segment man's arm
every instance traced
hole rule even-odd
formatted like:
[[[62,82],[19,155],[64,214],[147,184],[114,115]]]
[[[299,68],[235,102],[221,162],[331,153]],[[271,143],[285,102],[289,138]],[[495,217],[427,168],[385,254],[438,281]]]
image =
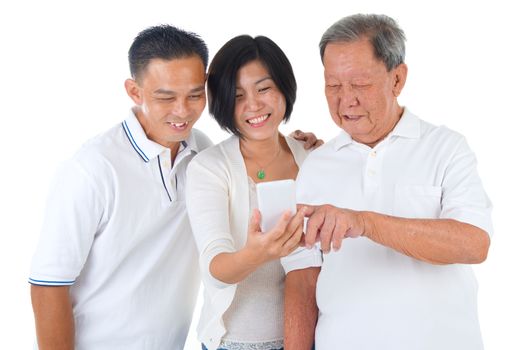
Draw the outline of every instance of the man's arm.
[[[318,310],[315,295],[317,279],[320,271],[320,267],[312,267],[300,270],[293,270],[286,275],[285,284],[285,306],[284,329],[284,347],[286,350],[290,349],[301,350],[311,350],[314,343],[315,327],[317,322]]]
[[[74,327],[73,312],[69,292],[69,286],[43,286],[31,285],[31,297],[35,319],[36,331],[39,350],[74,350]]]
[[[312,246],[316,240],[320,239],[323,252],[330,252],[331,245],[335,250],[340,249],[342,238],[364,236],[378,243],[396,250],[411,257],[434,264],[446,264],[457,263],[470,264],[481,263],[486,259],[490,243],[489,234],[478,227],[451,219],[410,219],[390,216],[372,212],[362,212],[338,208],[328,205],[309,208],[307,214],[310,218],[305,241],[308,247]]]
[[[365,236],[376,242],[394,249],[402,253],[420,260],[435,264],[450,264],[454,263],[471,264],[481,263],[486,260],[490,242],[489,236],[484,230],[472,225],[451,219],[412,219],[398,218],[371,212],[364,213],[366,225]]]

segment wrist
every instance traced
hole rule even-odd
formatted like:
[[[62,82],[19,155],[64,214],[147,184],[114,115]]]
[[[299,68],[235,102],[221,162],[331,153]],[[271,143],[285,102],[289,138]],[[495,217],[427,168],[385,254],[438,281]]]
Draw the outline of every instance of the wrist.
[[[240,266],[245,266],[248,270],[252,271],[265,262],[263,258],[259,256],[258,252],[246,246],[237,252],[237,258],[236,263]]]
[[[361,236],[366,236],[364,237],[371,238],[373,235],[375,230],[374,219],[373,215],[376,213],[365,211],[360,211],[359,214],[360,222],[362,227]]]

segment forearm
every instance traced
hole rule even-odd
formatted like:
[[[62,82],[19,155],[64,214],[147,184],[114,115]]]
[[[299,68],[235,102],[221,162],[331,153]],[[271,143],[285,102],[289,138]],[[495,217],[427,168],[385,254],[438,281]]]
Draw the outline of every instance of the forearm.
[[[363,235],[378,243],[392,248],[411,257],[434,264],[447,264],[456,263],[471,264],[483,262],[486,258],[490,242],[488,233],[475,226],[450,219],[411,219],[395,217],[371,212],[362,212],[365,222],[365,230]]]
[[[209,265],[209,271],[213,277],[225,283],[234,284],[243,280],[260,266],[265,263],[288,255],[297,247],[302,236],[302,227],[304,211],[300,211],[292,218],[289,212],[283,213],[275,226],[264,234],[260,230],[260,214],[258,210],[254,210],[250,222],[246,244],[243,248],[238,251],[231,253],[221,253],[216,255],[211,261]]]
[[[317,280],[320,270],[319,266],[311,268],[292,271],[287,274],[285,282],[285,291],[284,346],[285,349],[305,350],[311,350],[314,342],[315,328],[317,321],[318,311],[315,294]]]
[[[213,277],[225,283],[234,284],[243,280],[263,263],[246,249],[243,249],[239,251],[231,253],[220,253],[211,260],[210,267],[210,272]]]
[[[37,338],[39,350],[74,350],[74,327],[73,312],[69,294],[69,287],[63,287],[39,286],[31,285],[31,296],[34,313]]]

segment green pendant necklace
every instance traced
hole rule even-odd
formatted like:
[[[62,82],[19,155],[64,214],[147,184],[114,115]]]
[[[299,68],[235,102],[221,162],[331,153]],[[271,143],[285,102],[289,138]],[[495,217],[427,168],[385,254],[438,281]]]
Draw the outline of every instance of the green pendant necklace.
[[[252,157],[255,164],[257,164],[258,168],[256,175],[258,179],[263,180],[266,176],[265,168],[272,164],[279,156],[281,152],[281,148],[279,144],[279,148],[277,153],[276,154],[266,165],[262,166]]]
[[[260,179],[264,179],[265,177],[265,173],[263,169],[259,169],[261,170],[258,170],[257,175],[258,178]]]

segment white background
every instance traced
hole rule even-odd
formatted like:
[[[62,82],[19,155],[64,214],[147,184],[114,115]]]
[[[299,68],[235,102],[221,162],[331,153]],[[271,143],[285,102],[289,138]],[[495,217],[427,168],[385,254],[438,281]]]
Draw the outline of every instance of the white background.
[[[481,326],[487,350],[528,349],[527,328],[528,302],[526,246],[528,242],[526,226],[528,190],[526,125],[528,92],[527,18],[517,2],[455,1],[422,2],[361,0],[308,2],[268,1],[150,1],[102,1],[4,1],[0,6],[0,115],[1,182],[0,259],[2,291],[0,302],[0,349],[28,349],[33,345],[34,334],[27,279],[30,259],[36,244],[50,178],[60,161],[69,157],[86,140],[125,119],[130,103],[122,84],[128,76],[127,50],[136,34],[147,26],[168,23],[199,33],[210,46],[211,57],[224,42],[238,34],[267,35],[279,44],[290,58],[298,80],[298,99],[290,123],[282,129],[286,132],[299,128],[312,131],[327,140],[338,132],[328,114],[323,92],[322,70],[317,46],[321,33],[338,18],[355,12],[384,13],[396,18],[407,34],[408,81],[400,101],[421,117],[436,124],[444,124],[464,134],[477,154],[480,174],[494,205],[495,234],[487,261],[475,269],[480,285],[479,301]],[[226,137],[205,111],[197,126],[217,142]],[[198,349],[193,324],[186,349]]]

